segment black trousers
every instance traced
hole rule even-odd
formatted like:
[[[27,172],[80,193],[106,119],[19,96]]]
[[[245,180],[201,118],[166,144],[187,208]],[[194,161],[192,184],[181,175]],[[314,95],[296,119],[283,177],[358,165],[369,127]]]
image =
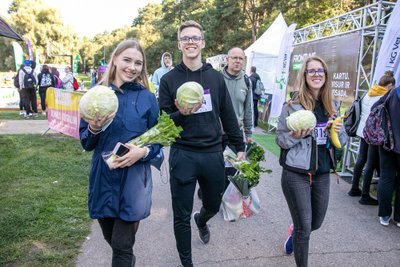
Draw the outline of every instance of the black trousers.
[[[104,238],[111,247],[113,252],[112,255],[112,267],[130,267],[135,266],[135,257],[133,253],[133,246],[135,242],[135,236],[139,226],[139,221],[135,222],[127,222],[117,218],[105,218],[103,219],[99,219],[98,221],[102,230]]]
[[[174,222],[174,231],[178,253],[183,266],[193,266],[191,248],[191,230],[190,221],[193,208],[193,199],[197,181],[202,191],[202,205],[198,222],[202,226],[216,214],[219,210],[224,189],[224,181],[225,171],[222,151],[218,152],[202,153],[183,150],[172,147],[170,153],[169,161],[170,169],[170,184]]]
[[[46,109],[46,92],[49,87],[39,87],[39,93],[41,101],[41,107],[42,111],[45,111]]]
[[[254,119],[253,126],[256,127],[258,126],[259,111],[258,110],[258,101],[260,100],[257,100],[253,99],[253,107]]]
[[[37,102],[36,89],[32,88],[23,88],[21,91],[21,92],[23,107],[25,110],[27,114],[36,113],[38,112],[37,107]]]

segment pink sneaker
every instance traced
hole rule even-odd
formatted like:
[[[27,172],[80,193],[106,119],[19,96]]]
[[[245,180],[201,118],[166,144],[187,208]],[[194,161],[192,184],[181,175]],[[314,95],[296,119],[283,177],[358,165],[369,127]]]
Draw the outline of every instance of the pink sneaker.
[[[294,226],[295,225],[291,224],[288,229],[288,236],[284,244],[284,251],[288,254],[292,254],[293,252],[293,247],[292,234]]]

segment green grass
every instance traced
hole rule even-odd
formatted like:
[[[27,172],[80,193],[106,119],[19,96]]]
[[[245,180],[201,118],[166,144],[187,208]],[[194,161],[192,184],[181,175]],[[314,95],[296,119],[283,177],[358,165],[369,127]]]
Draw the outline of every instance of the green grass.
[[[42,115],[40,109],[37,117],[24,118],[23,116],[19,115],[19,110],[0,110],[0,121],[3,120],[45,120],[47,119],[46,116]]]
[[[90,231],[90,221],[87,210],[87,199],[88,177],[91,154],[82,151],[79,141],[59,134],[52,135],[0,135],[0,143],[2,154],[0,158],[0,187],[2,191],[0,198],[0,266],[73,266],[83,241]]]
[[[90,77],[87,75],[83,73],[79,73],[77,77],[76,78],[79,84],[81,84],[79,83],[83,80],[85,87],[85,88],[89,88],[90,84]]]
[[[275,139],[275,134],[269,134],[265,133],[267,134],[253,134],[252,136],[255,141],[263,147],[272,153],[276,156],[279,157],[280,151],[280,149],[278,145],[276,144]]]

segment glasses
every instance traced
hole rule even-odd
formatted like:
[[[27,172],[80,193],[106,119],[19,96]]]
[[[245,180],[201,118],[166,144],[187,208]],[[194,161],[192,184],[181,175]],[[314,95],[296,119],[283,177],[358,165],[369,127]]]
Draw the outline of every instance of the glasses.
[[[179,41],[186,44],[190,42],[197,43],[198,43],[202,40],[203,40],[201,36],[194,36],[190,37],[188,36],[184,36],[180,38],[179,37]]]
[[[228,57],[235,61],[244,61],[244,58],[240,57]]]
[[[306,70],[305,73],[309,76],[316,76],[318,73],[318,76],[325,76],[326,72],[325,69],[308,69],[310,70]]]

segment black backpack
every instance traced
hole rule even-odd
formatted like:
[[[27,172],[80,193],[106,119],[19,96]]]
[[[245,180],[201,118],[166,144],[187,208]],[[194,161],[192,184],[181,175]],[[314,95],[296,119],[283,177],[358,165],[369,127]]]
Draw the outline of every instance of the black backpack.
[[[20,88],[19,79],[19,73],[18,71],[14,78],[14,86],[19,89]]]
[[[361,98],[359,97],[356,99],[354,101],[347,111],[346,111],[344,115],[343,124],[345,131],[349,137],[354,137],[358,136],[356,134],[358,126],[360,121],[361,111],[361,104],[362,100],[367,93],[364,93],[364,94]]]
[[[32,73],[28,73],[25,69],[22,69],[25,74],[24,77],[24,88],[36,88],[36,80],[33,74],[33,68],[31,72]]]

